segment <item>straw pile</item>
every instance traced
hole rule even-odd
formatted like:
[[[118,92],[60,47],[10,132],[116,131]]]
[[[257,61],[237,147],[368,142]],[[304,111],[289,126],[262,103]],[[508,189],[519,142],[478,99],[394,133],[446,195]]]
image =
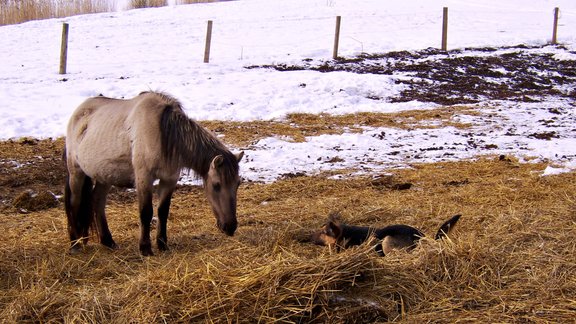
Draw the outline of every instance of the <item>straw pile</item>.
[[[137,246],[138,219],[133,192],[118,191],[112,194],[108,209],[110,227],[121,249],[110,251],[91,241],[84,253],[74,256],[67,254],[66,224],[62,205],[24,214],[6,207],[0,213],[4,234],[0,238],[0,321],[5,322],[82,322],[93,323],[216,322],[354,323],[386,321],[432,322],[571,322],[576,312],[576,173],[541,177],[542,164],[517,164],[508,159],[490,158],[472,162],[414,165],[412,169],[396,170],[383,181],[366,178],[331,180],[324,177],[298,177],[269,184],[243,184],[239,193],[239,228],[236,236],[230,238],[220,234],[200,188],[182,186],[175,196],[169,226],[170,251],[147,258],[140,257]],[[441,242],[425,239],[413,253],[398,252],[379,259],[368,244],[336,253],[306,242],[307,234],[320,226],[331,211],[339,211],[349,223],[361,225],[385,225],[400,223],[416,226],[431,236],[442,222],[455,213],[464,214],[451,239]],[[393,183],[412,183],[407,190],[396,190]]]
[[[139,219],[134,191],[115,190],[109,195],[108,220],[119,250],[110,251],[91,240],[83,253],[69,256],[64,209],[54,198],[61,196],[65,175],[61,160],[63,140],[24,140],[0,142],[0,220],[3,230],[0,241],[0,322],[58,322],[113,323],[198,322],[360,323],[393,321],[416,322],[573,322],[576,308],[576,173],[541,177],[545,164],[520,164],[510,157],[493,157],[454,163],[417,164],[381,176],[334,180],[327,174],[309,177],[296,175],[270,184],[243,183],[239,191],[239,229],[233,238],[219,233],[201,187],[179,187],[173,201],[168,227],[170,251],[143,259],[138,252]],[[210,128],[226,134],[225,141],[242,147],[265,135],[289,136],[297,141],[311,134],[355,131],[354,125],[412,127],[421,120],[448,123],[457,112],[472,113],[465,107],[450,107],[431,112],[413,112],[410,118],[400,114],[362,114],[336,117],[292,114],[288,123],[242,124],[211,122]],[[442,222],[457,213],[463,215],[450,239],[440,242],[425,238],[412,253],[397,252],[380,259],[368,244],[336,253],[308,242],[309,233],[320,227],[331,212],[339,212],[347,223],[358,225],[384,226],[394,224],[413,225],[432,237]]]

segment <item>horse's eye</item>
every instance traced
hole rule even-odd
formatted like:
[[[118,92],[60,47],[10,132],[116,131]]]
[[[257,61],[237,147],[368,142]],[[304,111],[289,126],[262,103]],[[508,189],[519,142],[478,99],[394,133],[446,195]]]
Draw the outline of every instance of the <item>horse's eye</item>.
[[[213,185],[213,190],[217,192],[219,192],[221,189],[221,184],[219,183],[217,183]]]

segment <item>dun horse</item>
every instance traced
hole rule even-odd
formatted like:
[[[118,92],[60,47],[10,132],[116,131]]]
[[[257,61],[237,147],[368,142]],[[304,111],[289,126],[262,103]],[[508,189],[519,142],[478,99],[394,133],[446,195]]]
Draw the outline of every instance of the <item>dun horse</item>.
[[[375,248],[379,255],[383,256],[395,249],[405,249],[410,250],[414,248],[416,244],[424,235],[421,231],[413,227],[406,225],[392,225],[377,229],[369,227],[347,225],[340,222],[338,214],[332,214],[325,225],[318,231],[311,235],[312,242],[319,245],[334,246],[338,249],[362,244],[371,237],[377,238],[378,242]],[[447,236],[454,227],[461,216],[462,215],[455,215],[441,225],[436,234],[435,239],[439,240]]]
[[[134,98],[127,100],[98,97],[89,98],[76,109],[68,124],[64,157],[68,172],[65,190],[65,206],[72,252],[78,252],[87,241],[90,227],[95,227],[101,243],[110,248],[117,248],[109,229],[105,214],[106,197],[111,186],[126,187],[136,187],[140,217],[140,235],[139,248],[142,255],[153,255],[150,237],[150,225],[153,215],[153,184],[157,179],[159,202],[156,241],[158,250],[168,250],[167,223],[171,199],[182,169],[192,169],[203,181],[205,193],[216,218],[218,228],[231,237],[237,228],[236,209],[238,187],[240,183],[239,166],[243,153],[233,154],[211,133],[186,116],[179,102],[168,95],[156,92],[144,92]]]

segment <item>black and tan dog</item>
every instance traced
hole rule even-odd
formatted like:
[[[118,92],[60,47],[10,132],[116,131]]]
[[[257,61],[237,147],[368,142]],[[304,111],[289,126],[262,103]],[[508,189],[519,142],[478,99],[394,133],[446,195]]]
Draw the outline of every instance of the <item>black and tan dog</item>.
[[[393,250],[398,249],[412,250],[416,244],[424,235],[421,231],[413,227],[406,225],[392,225],[381,228],[377,228],[347,225],[342,223],[338,214],[331,214],[326,224],[318,231],[311,235],[311,241],[316,244],[327,246],[334,246],[338,249],[362,244],[364,242],[372,237],[379,241],[375,248],[379,255],[383,256]],[[447,236],[454,227],[461,215],[455,215],[441,225],[435,236],[435,240],[439,240]]]

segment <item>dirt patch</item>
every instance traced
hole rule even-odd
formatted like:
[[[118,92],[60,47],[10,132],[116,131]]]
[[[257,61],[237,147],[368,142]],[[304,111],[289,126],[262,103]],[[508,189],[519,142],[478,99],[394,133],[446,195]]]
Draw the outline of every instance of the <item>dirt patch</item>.
[[[52,203],[46,203],[47,194],[54,196],[61,196],[63,192],[63,187],[65,176],[65,170],[62,156],[64,145],[63,139],[54,140],[50,139],[40,140],[27,138],[23,138],[18,140],[0,141],[0,209],[11,208],[33,210],[43,205],[51,206]],[[34,207],[36,201],[39,205]]]
[[[42,191],[38,193],[31,191],[25,191],[16,196],[12,203],[13,207],[18,209],[19,212],[23,213],[27,213],[31,211],[38,211],[56,207],[59,206],[59,199],[52,192],[48,191]]]
[[[406,102],[415,100],[423,102],[431,102],[443,105],[470,104],[490,100],[510,100],[524,102],[538,102],[550,96],[576,100],[576,63],[572,60],[557,60],[555,53],[544,51],[542,47],[519,45],[519,46],[500,48],[469,48],[444,52],[437,49],[429,49],[411,52],[403,51],[378,54],[363,54],[356,57],[319,62],[305,60],[299,65],[288,65],[284,64],[253,66],[247,68],[272,68],[280,71],[311,70],[323,72],[345,71],[363,74],[377,74],[402,76],[396,82],[407,86],[398,96],[387,98],[369,98],[376,100],[388,100],[392,102]],[[556,51],[574,54],[559,45]]]

